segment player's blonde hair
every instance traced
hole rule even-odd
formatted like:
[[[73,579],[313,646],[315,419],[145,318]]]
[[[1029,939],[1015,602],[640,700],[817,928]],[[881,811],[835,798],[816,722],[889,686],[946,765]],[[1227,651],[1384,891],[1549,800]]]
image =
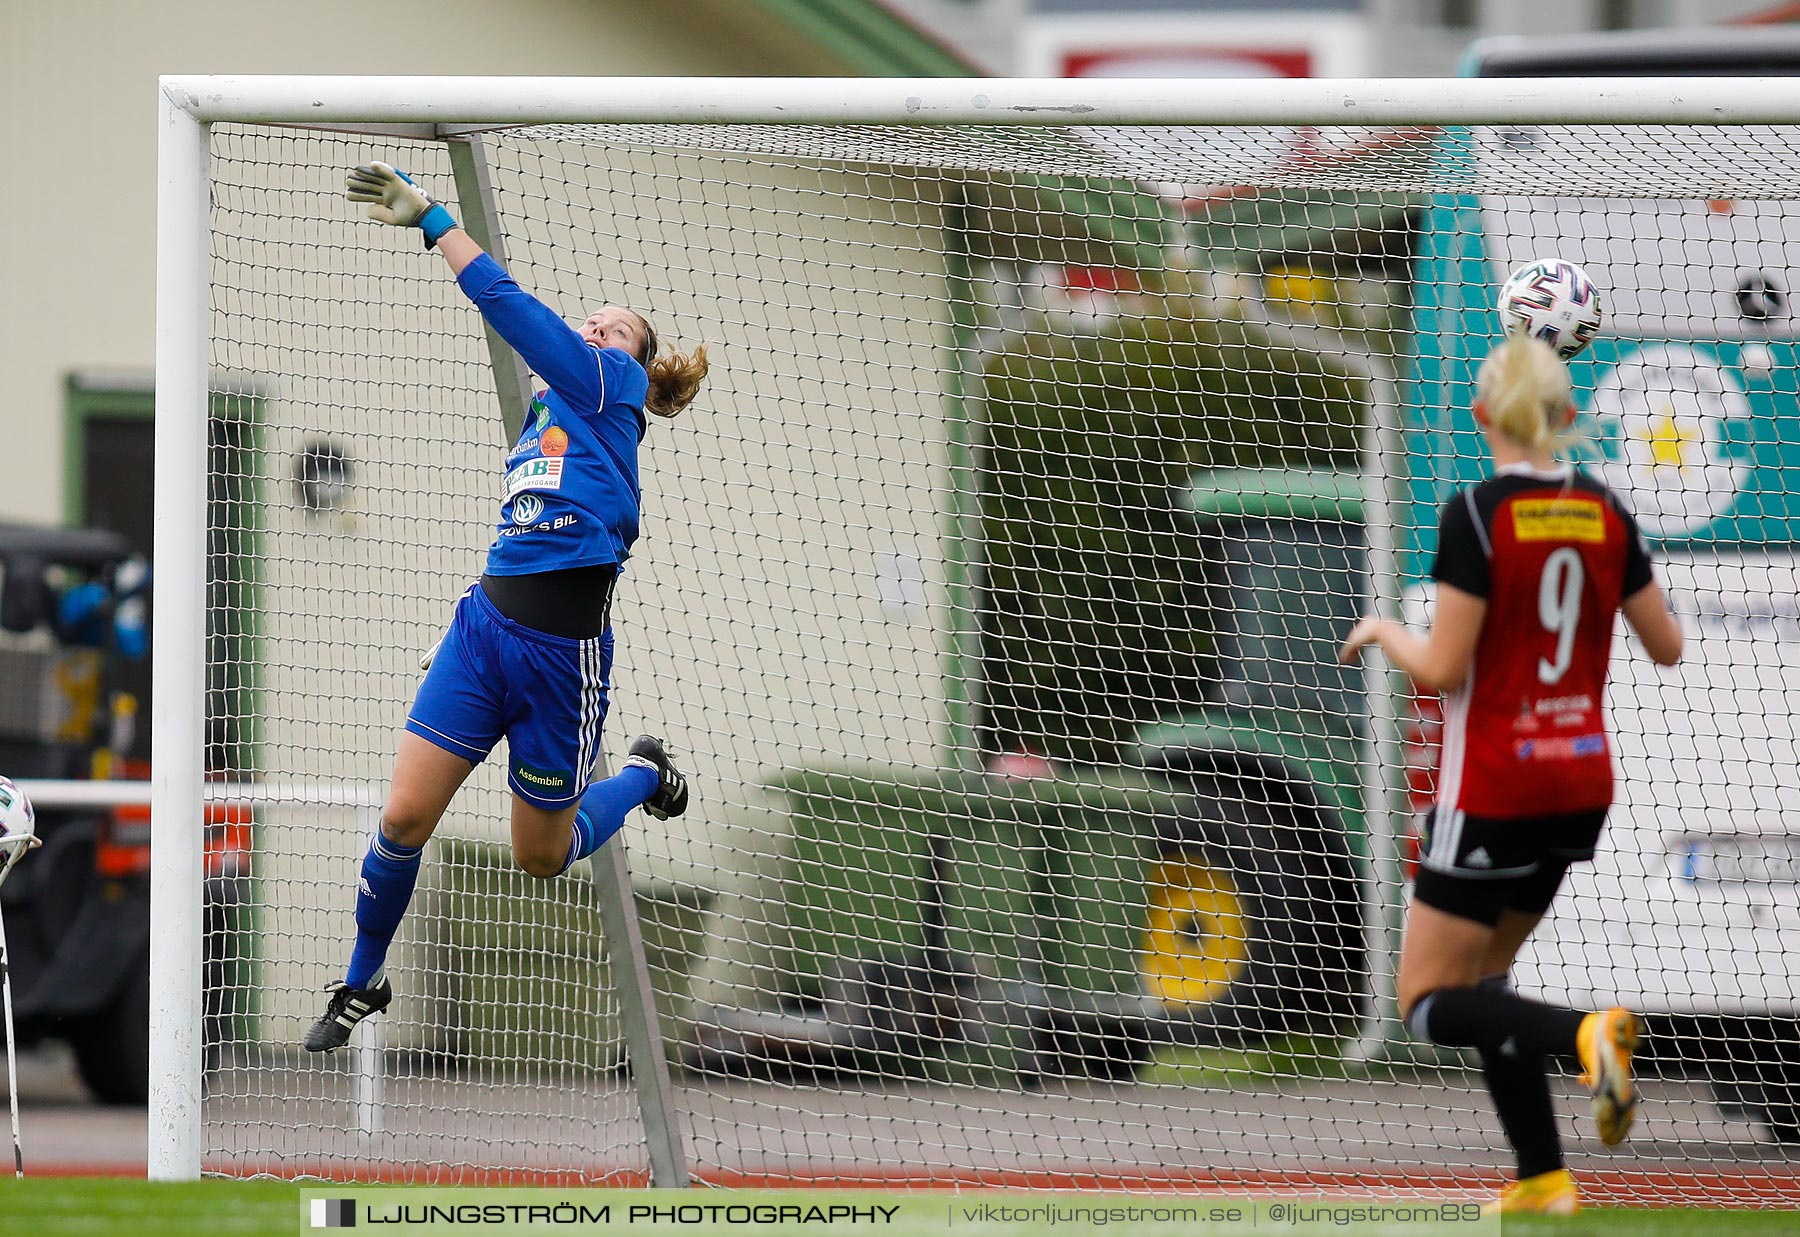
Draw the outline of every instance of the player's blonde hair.
[[[692,402],[709,370],[705,346],[697,346],[692,354],[673,353],[659,356],[659,339],[646,317],[633,311],[644,332],[643,355],[639,358],[645,367],[649,383],[644,410],[662,417],[674,417]]]
[[[695,397],[709,369],[705,346],[699,346],[690,354],[674,353],[654,359],[647,368],[649,384],[645,407],[647,411],[662,417],[673,417],[690,404]]]
[[[1565,435],[1565,419],[1572,402],[1572,387],[1568,369],[1547,344],[1535,338],[1520,336],[1505,341],[1490,353],[1477,374],[1477,397],[1492,428],[1525,448],[1536,450],[1556,446]]]

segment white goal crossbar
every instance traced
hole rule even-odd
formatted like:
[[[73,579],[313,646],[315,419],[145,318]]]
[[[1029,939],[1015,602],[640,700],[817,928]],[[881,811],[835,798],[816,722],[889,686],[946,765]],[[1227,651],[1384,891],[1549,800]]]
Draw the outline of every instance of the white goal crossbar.
[[[152,912],[149,1170],[154,1179],[194,1179],[201,1171],[203,838],[205,725],[209,359],[209,127],[215,123],[253,123],[439,139],[539,123],[602,123],[938,126],[1414,126],[1532,124],[1800,125],[1800,98],[1791,79],[1727,78],[1226,81],[1182,80],[731,79],[165,76],[160,83],[157,252],[154,703],[152,803]],[[1399,452],[1391,375],[1368,373],[1376,411],[1367,449],[1373,488],[1364,501],[1375,604],[1394,614],[1399,602],[1382,462]],[[1383,671],[1370,671],[1374,755],[1367,796],[1372,861],[1393,864],[1398,802],[1394,695]],[[1371,905],[1367,925],[1372,944],[1389,942],[1392,906]]]
[[[1499,124],[1518,122],[1581,124],[1791,124],[1797,111],[1789,80],[1780,78],[1488,79],[1329,80],[668,78],[388,77],[268,76],[163,77],[163,104],[197,122],[427,126],[436,137],[461,129],[545,123],[661,123],[1091,125]]]

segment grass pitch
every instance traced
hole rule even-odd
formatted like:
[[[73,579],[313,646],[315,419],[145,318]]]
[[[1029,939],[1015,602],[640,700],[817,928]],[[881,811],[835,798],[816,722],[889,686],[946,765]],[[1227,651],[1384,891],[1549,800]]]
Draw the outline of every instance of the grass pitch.
[[[306,1222],[305,1194],[355,1192],[357,1187],[325,1187],[273,1181],[170,1183],[95,1178],[0,1178],[0,1231],[34,1237],[228,1237],[320,1233]],[[928,1196],[933,1205],[918,1207],[920,1196],[854,1191],[763,1192],[698,1190],[691,1193],[696,1203],[765,1202],[866,1206],[904,1198],[914,1203],[892,1223],[879,1225],[841,1223],[794,1226],[729,1224],[635,1225],[582,1230],[569,1226],[559,1231],[643,1232],[678,1231],[686,1237],[770,1237],[774,1234],[879,1234],[886,1237],[979,1237],[1027,1231],[950,1219],[951,1205],[993,1197],[972,1193]],[[1634,1237],[1710,1237],[1714,1235],[1800,1233],[1800,1212],[1669,1209],[1592,1209],[1574,1218],[1524,1217],[1505,1221],[1505,1234],[1630,1234]],[[1419,1237],[1440,1233],[1500,1235],[1499,1224],[1272,1225],[1265,1216],[1254,1229],[1242,1224],[1184,1226],[1120,1223],[1098,1229],[1058,1226],[1072,1237],[1097,1231],[1129,1237],[1223,1233],[1265,1234],[1352,1233]],[[392,1232],[546,1232],[546,1227],[417,1227],[393,1225]],[[616,1216],[630,1192],[609,1191],[591,1196],[612,1200]],[[1088,1195],[1094,1203],[1132,1201],[1123,1196]],[[1013,1204],[1036,1201],[1014,1193],[1004,1197]],[[1217,1200],[1199,1196],[1182,1200],[1204,1205]],[[436,1197],[455,1196],[455,1191],[438,1191]]]

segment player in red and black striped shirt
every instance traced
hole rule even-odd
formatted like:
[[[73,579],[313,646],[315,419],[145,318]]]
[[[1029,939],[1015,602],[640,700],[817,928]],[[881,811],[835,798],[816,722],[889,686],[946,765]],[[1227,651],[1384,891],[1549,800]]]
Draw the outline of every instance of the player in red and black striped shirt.
[[[1495,463],[1494,476],[1455,495],[1443,510],[1436,564],[1436,610],[1430,634],[1422,638],[1388,619],[1364,618],[1342,647],[1346,662],[1373,643],[1423,688],[1444,692],[1445,725],[1438,798],[1423,843],[1419,875],[1406,924],[1397,984],[1401,1014],[1412,1033],[1442,1045],[1477,1048],[1501,1121],[1519,1157],[1519,1180],[1499,1200],[1500,1211],[1574,1211],[1579,1193],[1564,1166],[1546,1076],[1547,1055],[1575,1057],[1581,1061],[1603,1142],[1617,1144],[1629,1129],[1637,1101],[1630,1070],[1638,1020],[1622,1008],[1584,1015],[1513,994],[1505,979],[1521,946],[1549,907],[1570,863],[1591,860],[1614,788],[1602,703],[1616,615],[1621,612],[1653,660],[1671,666],[1681,655],[1682,636],[1658,586],[1634,519],[1604,486],[1555,459],[1555,447],[1574,419],[1568,371],[1546,345],[1517,338],[1499,346],[1480,369],[1475,417],[1486,433]]]

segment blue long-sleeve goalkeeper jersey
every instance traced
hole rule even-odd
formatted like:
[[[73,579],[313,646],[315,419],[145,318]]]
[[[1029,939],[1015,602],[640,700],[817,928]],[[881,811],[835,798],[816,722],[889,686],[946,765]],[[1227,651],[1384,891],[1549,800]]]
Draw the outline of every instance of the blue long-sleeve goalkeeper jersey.
[[[459,273],[458,284],[487,320],[548,386],[534,397],[519,439],[507,456],[497,534],[487,556],[486,572],[495,575],[522,575],[560,569],[624,563],[638,534],[640,513],[638,447],[646,428],[647,375],[641,363],[620,349],[594,347],[538,299],[525,291],[485,253]]]

